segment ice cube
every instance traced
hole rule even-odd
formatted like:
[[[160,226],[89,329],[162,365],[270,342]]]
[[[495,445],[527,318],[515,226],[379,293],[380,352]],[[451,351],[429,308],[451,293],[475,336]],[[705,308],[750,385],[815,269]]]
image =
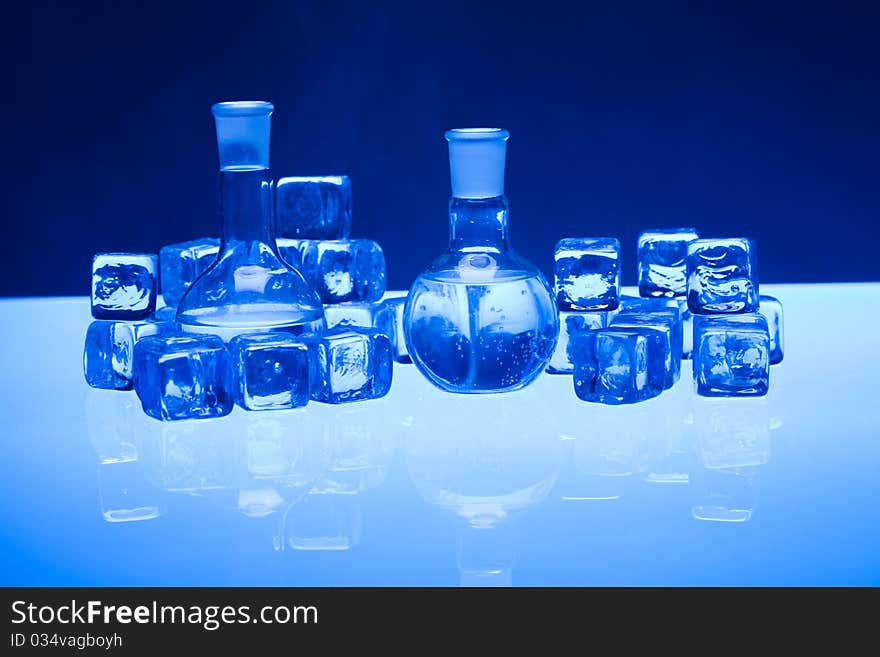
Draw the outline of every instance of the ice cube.
[[[174,306],[168,306],[166,305],[156,310],[153,315],[152,319],[157,322],[162,322],[171,325],[176,324],[176,318],[177,308]]]
[[[163,300],[167,306],[176,308],[184,294],[197,277],[215,261],[219,252],[219,238],[202,238],[194,240],[163,246],[159,254],[160,284]]]
[[[396,362],[403,364],[413,363],[408,353],[405,338],[403,317],[408,294],[395,292],[393,296],[387,295],[383,302],[392,319],[394,334],[392,338],[392,346],[394,350]]]
[[[784,354],[783,323],[783,308],[781,302],[774,297],[767,295],[760,295],[759,307],[759,311],[767,320],[770,339],[770,364],[773,365],[782,362]]]
[[[571,336],[577,333],[607,327],[607,312],[566,312],[559,312],[560,327],[559,336],[554,353],[549,363],[546,372],[553,374],[571,374],[575,370],[570,353],[571,344]]]
[[[294,268],[301,272],[302,268],[303,252],[309,240],[285,238],[277,238],[276,242],[281,258]]]
[[[85,380],[91,387],[105,389],[130,390],[133,385],[133,355],[135,344],[141,339],[147,336],[169,334],[173,329],[173,325],[162,322],[150,321],[128,322],[105,320],[95,320],[87,327],[83,356],[83,365]]]
[[[311,396],[314,400],[333,404],[383,397],[390,388],[392,377],[392,353],[390,340],[387,336],[371,329],[349,328],[338,328],[321,335],[310,334],[301,337],[309,344],[314,371]]]
[[[394,347],[395,329],[395,318],[387,305],[383,302],[347,302],[338,304],[329,304],[324,306],[324,313],[327,331],[337,328],[348,327],[374,329],[387,336]]]
[[[586,311],[612,310],[618,307],[620,290],[620,275],[619,270],[620,248],[618,240],[614,238],[565,238],[556,244],[554,256],[555,290],[559,309],[567,311]]]
[[[626,310],[631,310],[649,312],[671,308],[680,310],[681,306],[678,300],[671,298],[650,298],[627,295],[620,295],[617,312],[622,312]]]
[[[662,390],[662,377],[652,376],[649,369],[650,341],[663,340],[657,331],[642,327],[630,329],[601,329],[576,334],[572,339],[573,345],[572,352],[574,364],[573,380],[576,394],[581,400],[612,404],[634,403],[659,395]]]
[[[351,182],[348,176],[319,176],[315,177],[285,177],[276,182],[276,221],[278,235],[282,237],[332,240],[348,238],[351,224],[352,208]]]
[[[239,335],[229,342],[229,348],[236,376],[236,402],[245,410],[264,410],[287,409],[304,406],[308,403],[310,392],[310,375],[307,345],[291,335],[278,332]]]
[[[380,246],[374,241],[362,239],[352,240],[309,240],[302,248],[302,273],[317,291],[323,303],[327,304],[351,301],[377,301],[382,297],[386,287],[386,271],[384,255]]]
[[[630,329],[644,327],[657,331],[661,338],[649,341],[649,375],[660,378],[660,384],[665,389],[671,388],[680,377],[683,334],[681,321],[677,309],[664,309],[663,311],[647,312],[625,311],[616,315],[609,324],[613,328],[625,328]]]
[[[685,297],[687,291],[686,262],[688,244],[699,237],[694,228],[674,228],[672,229],[657,229],[643,231],[638,237],[639,294],[643,297]]]
[[[687,261],[688,308],[692,313],[702,315],[722,313],[755,312],[759,306],[758,279],[756,249],[753,241],[745,238],[699,239],[689,243]]]
[[[681,326],[680,331],[681,355],[682,359],[690,359],[692,352],[692,316],[687,307],[686,298],[653,298],[635,297],[627,295],[621,295],[620,304],[616,312],[609,313],[609,322],[618,314],[625,311],[633,311],[654,313],[678,309]]]
[[[681,310],[682,328],[683,341],[682,348],[682,359],[691,359],[693,352],[693,315],[687,308],[686,303]]]
[[[767,393],[769,386],[769,357],[770,341],[766,319],[757,312],[729,315],[699,316],[694,317],[694,338],[693,369],[697,393],[703,396],[759,396]]]
[[[213,335],[193,335],[172,337],[150,336],[137,341],[134,351],[134,386],[145,413],[159,420],[176,420],[190,418],[206,418],[224,416],[231,412],[233,405],[233,373],[229,354],[222,339]]]
[[[157,291],[157,260],[154,254],[128,253],[101,253],[93,256],[92,267],[91,312],[95,319],[139,320],[148,318],[155,311]]]

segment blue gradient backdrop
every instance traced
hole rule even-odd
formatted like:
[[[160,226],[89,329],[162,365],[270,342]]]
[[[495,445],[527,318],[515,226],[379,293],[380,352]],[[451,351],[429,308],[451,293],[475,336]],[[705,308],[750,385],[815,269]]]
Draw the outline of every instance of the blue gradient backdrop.
[[[511,204],[511,234],[516,249],[548,271],[554,242],[562,236],[616,234],[624,246],[624,282],[634,282],[636,235],[641,227],[687,224],[707,235],[749,234],[758,240],[763,281],[877,280],[879,101],[877,4],[601,3],[366,2],[56,3],[35,0],[4,9],[3,61],[10,69],[3,85],[3,198],[6,235],[0,295],[86,294],[90,255],[101,250],[157,250],[162,244],[216,232],[216,152],[209,105],[221,99],[269,99],[276,103],[271,161],[276,174],[349,173],[354,183],[354,234],[380,240],[388,258],[390,287],[405,287],[446,244],[448,173],[443,131],[452,126],[497,125],[510,129],[507,189]]]

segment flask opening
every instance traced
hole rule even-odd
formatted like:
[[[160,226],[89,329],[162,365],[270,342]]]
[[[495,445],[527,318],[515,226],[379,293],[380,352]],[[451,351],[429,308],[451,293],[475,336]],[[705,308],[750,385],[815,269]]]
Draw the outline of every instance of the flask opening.
[[[271,122],[271,115],[275,107],[270,101],[235,101],[217,103],[211,107],[215,120],[220,166],[221,171],[237,171],[269,168],[269,150]]]
[[[452,191],[453,197],[468,199],[490,198],[504,196],[504,177],[506,154],[506,143],[510,133],[506,130],[498,128],[459,128],[446,131],[445,136],[448,142]]]

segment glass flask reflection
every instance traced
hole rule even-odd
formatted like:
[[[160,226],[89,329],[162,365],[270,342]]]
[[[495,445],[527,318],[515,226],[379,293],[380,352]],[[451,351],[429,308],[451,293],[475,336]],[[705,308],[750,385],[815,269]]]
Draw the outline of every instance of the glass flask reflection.
[[[558,334],[558,313],[549,287],[541,272],[511,249],[508,236],[508,204],[504,192],[504,171],[508,131],[497,129],[458,129],[447,131],[453,196],[449,204],[450,238],[448,249],[417,278],[409,293],[404,312],[404,322],[407,350],[419,370],[440,389],[460,393],[489,393],[515,390],[530,384],[545,367],[553,352]]]
[[[451,512],[469,524],[476,526],[492,526],[505,519],[513,512],[533,507],[544,500],[556,481],[561,458],[560,444],[552,433],[528,429],[531,417],[538,412],[541,399],[527,400],[520,394],[513,397],[460,398],[451,404],[448,398],[432,393],[420,400],[412,429],[406,440],[406,457],[409,473],[421,497],[431,504]]]
[[[510,587],[514,584],[512,576],[516,554],[516,528],[513,522],[508,520],[489,527],[476,526],[466,523],[459,522],[457,528],[457,561],[461,587],[474,587],[487,588]]]
[[[211,266],[196,279],[181,299],[176,318],[183,331],[218,334],[226,340],[238,334],[256,330],[281,330],[298,333],[320,329],[323,325],[322,307],[316,293],[299,272],[281,258],[275,239],[273,200],[273,183],[269,168],[270,121],[273,105],[267,102],[220,102],[212,107],[215,120],[220,162],[221,244],[218,257]]]
[[[543,402],[543,397],[526,390],[511,395],[476,398],[463,396],[452,397],[427,388],[416,403],[412,427],[406,437],[406,459],[409,475],[419,495],[425,502],[455,517],[458,542],[458,563],[462,585],[494,586],[511,584],[515,549],[515,526],[518,516],[544,502],[556,482],[561,460],[560,443],[552,432],[527,428]]]

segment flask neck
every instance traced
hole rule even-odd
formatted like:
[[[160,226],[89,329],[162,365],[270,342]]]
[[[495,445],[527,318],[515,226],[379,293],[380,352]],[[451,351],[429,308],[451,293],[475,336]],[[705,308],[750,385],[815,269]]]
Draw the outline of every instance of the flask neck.
[[[221,170],[220,177],[221,251],[235,242],[263,242],[276,251],[273,205],[273,184],[269,169],[243,169],[239,170]]]
[[[450,250],[465,250],[471,247],[476,247],[480,250],[507,251],[509,247],[508,226],[508,204],[505,195],[490,198],[470,199],[453,197],[449,203],[450,223]]]

